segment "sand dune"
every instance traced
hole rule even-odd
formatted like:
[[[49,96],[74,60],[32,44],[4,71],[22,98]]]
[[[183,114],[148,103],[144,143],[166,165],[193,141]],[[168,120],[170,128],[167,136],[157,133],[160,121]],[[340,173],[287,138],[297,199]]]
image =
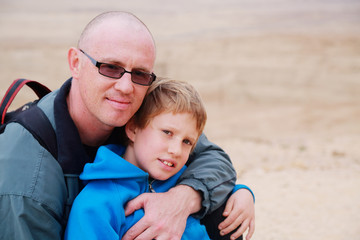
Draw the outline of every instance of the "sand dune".
[[[70,46],[74,46],[83,27],[92,17],[103,11],[119,9],[130,11],[142,18],[154,34],[158,53],[156,68],[156,75],[189,81],[198,88],[205,101],[209,115],[206,134],[230,154],[239,175],[239,181],[252,187],[256,195],[256,230],[253,240],[276,239],[290,240],[305,239],[323,240],[332,239],[360,239],[360,71],[360,2],[353,0],[311,1],[267,0],[184,1],[171,3],[163,0],[144,2],[139,0],[131,1],[68,1],[50,3],[44,0],[24,1],[0,1],[0,91],[2,95],[13,79],[23,77],[39,80],[54,89],[58,88],[70,74],[67,68],[66,51]],[[30,92],[24,92],[18,102],[33,98]]]

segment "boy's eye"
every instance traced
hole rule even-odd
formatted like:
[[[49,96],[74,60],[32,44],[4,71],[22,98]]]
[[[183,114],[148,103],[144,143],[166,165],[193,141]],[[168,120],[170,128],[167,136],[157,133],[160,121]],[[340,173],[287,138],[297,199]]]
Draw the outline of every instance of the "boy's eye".
[[[184,142],[184,143],[191,146],[192,144],[193,143],[189,140],[186,139],[182,141]]]
[[[162,130],[165,134],[170,135],[172,133],[170,131],[166,130]]]

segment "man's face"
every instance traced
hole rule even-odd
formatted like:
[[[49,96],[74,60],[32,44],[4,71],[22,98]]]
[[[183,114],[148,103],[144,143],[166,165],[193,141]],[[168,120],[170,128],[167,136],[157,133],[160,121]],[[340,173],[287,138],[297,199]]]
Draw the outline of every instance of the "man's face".
[[[92,117],[90,118],[101,126],[116,127],[125,125],[138,109],[142,102],[148,87],[136,84],[131,81],[131,74],[126,73],[119,79],[113,79],[99,74],[97,67],[93,65],[89,58],[79,51],[80,69],[78,78],[80,95],[84,105],[84,116]],[[106,27],[98,27],[92,34],[88,44],[85,45],[83,50],[99,62],[108,63],[120,66],[129,71],[139,70],[150,73],[152,72],[155,59],[155,48],[149,34],[143,31],[129,30],[128,27],[111,26],[107,25]]]

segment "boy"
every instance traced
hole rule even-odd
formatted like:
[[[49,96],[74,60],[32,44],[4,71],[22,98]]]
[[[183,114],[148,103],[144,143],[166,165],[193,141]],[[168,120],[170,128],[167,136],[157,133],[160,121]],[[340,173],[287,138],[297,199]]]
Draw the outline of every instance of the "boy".
[[[178,178],[185,169],[187,160],[203,130],[207,117],[205,109],[199,95],[192,86],[184,82],[163,79],[155,82],[151,85],[141,107],[131,120],[127,123],[125,130],[128,140],[127,148],[119,145],[108,145],[100,147],[93,163],[86,164],[83,172],[79,177],[88,183],[83,190],[77,197],[72,207],[64,239],[121,239],[125,232],[143,216],[143,211],[139,210],[126,218],[124,211],[125,206],[128,201],[145,192],[165,192],[175,185]],[[182,239],[209,239],[204,226],[196,219],[190,216],[187,223]]]

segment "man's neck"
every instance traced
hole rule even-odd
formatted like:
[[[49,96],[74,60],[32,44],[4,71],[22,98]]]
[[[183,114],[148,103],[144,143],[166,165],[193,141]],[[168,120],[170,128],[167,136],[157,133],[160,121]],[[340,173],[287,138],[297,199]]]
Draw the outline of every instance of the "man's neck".
[[[75,93],[71,89],[67,97],[67,102],[68,108],[70,115],[78,130],[82,143],[89,146],[99,146],[107,140],[111,134],[114,128],[102,124],[80,104],[82,101],[79,97],[80,95]]]

